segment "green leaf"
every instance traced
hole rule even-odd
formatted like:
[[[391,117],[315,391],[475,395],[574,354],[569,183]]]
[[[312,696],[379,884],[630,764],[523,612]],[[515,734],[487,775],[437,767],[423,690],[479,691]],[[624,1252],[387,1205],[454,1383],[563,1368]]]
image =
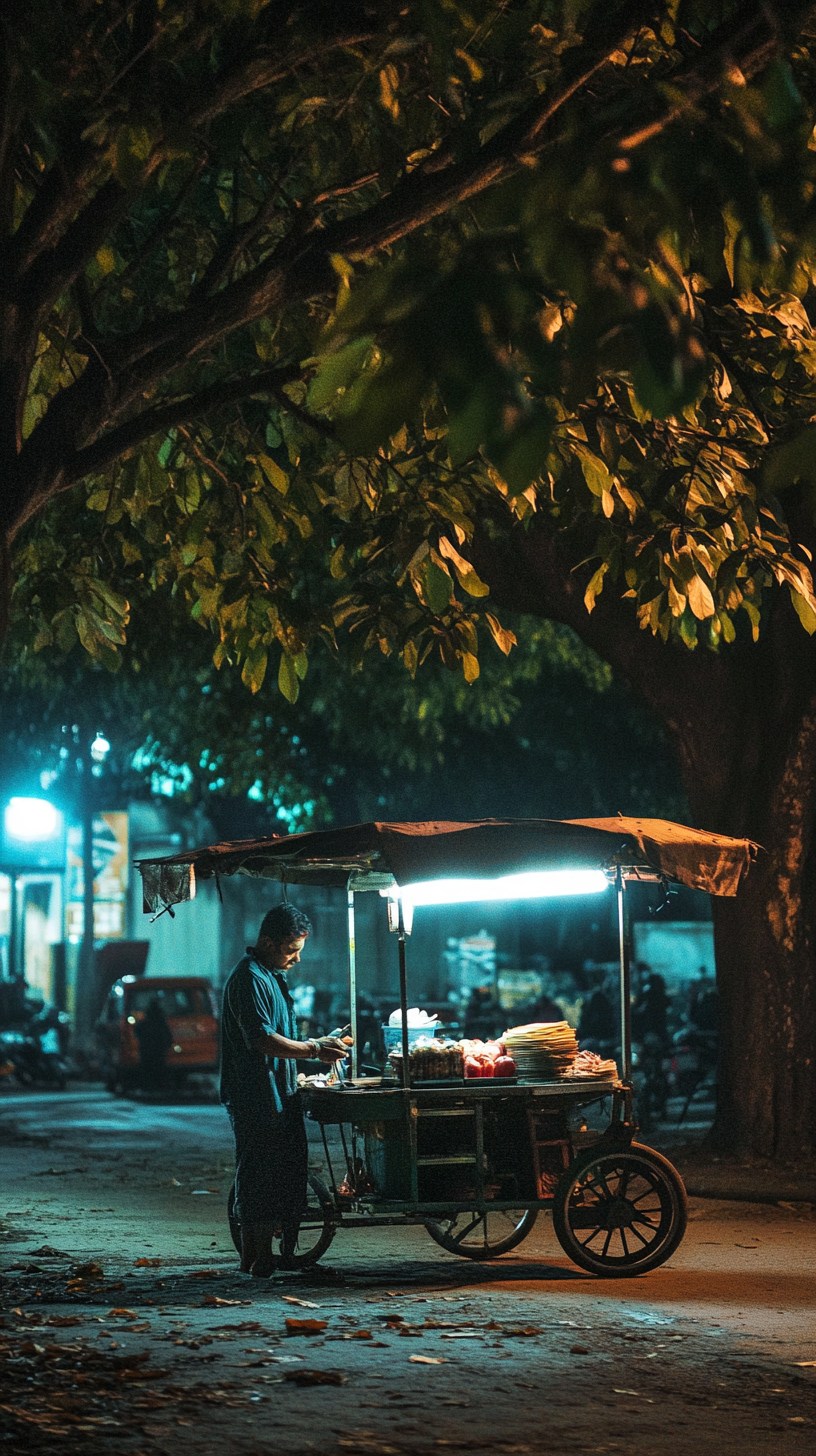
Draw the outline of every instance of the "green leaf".
[[[338,395],[344,393],[353,380],[357,378],[364,365],[373,343],[372,336],[364,336],[348,343],[322,361],[310,385],[307,397],[308,409],[318,412],[324,411],[337,401]]]
[[[125,618],[129,614],[130,606],[128,600],[115,591],[105,583],[96,579],[93,584],[93,591],[118,615]]]
[[[282,694],[292,704],[296,703],[299,693],[299,681],[294,659],[290,654],[284,651],[281,657],[278,676],[278,685]]]
[[[460,585],[468,594],[474,597],[483,597],[489,595],[489,587],[481,580],[471,564],[459,553],[447,537],[441,536],[439,544],[439,551],[440,555],[450,561],[453,567]]]
[[[811,635],[816,631],[816,613],[811,603],[800,593],[791,588],[790,593],[793,606],[805,630]]]
[[[778,491],[790,486],[799,480],[803,480],[810,484],[816,483],[816,425],[808,425],[793,438],[772,452],[765,467],[765,482],[772,491]]]
[[[265,646],[260,645],[248,651],[243,667],[241,677],[245,685],[249,687],[253,694],[258,692],[263,683],[267,667],[268,654]]]
[[[110,497],[110,491],[106,489],[94,491],[86,500],[86,507],[90,510],[101,512],[106,512]]]
[[[552,420],[549,410],[541,406],[521,423],[504,442],[492,444],[484,451],[508,486],[511,497],[523,495],[526,490],[539,479],[544,470],[550,443]]]
[[[612,491],[613,481],[609,471],[603,461],[585,450],[580,450],[580,457],[581,468],[587,485],[592,494],[599,499]]]
[[[283,538],[285,533],[271,511],[269,506],[260,494],[256,492],[251,499],[251,506],[255,515],[263,544],[267,547],[271,547]]]
[[[158,452],[158,459],[162,467],[166,469],[176,444],[176,440],[175,431],[171,431],[163,442]]]
[[[697,645],[697,627],[695,619],[690,610],[687,609],[679,620],[678,626],[681,638],[687,647],[692,651]]]
[[[427,603],[431,611],[436,615],[443,615],[449,607],[453,591],[453,582],[448,572],[432,560],[428,559],[423,564],[421,573],[423,581]]]
[[[286,495],[289,487],[289,478],[271,457],[266,454],[258,454],[257,459],[271,485],[282,495]]]
[[[763,77],[762,89],[766,104],[769,124],[772,130],[778,132],[795,126],[802,116],[804,110],[803,101],[794,81],[789,64],[778,57],[771,61]]]
[[[150,157],[152,149],[152,139],[146,127],[125,125],[119,128],[114,146],[113,165],[115,175],[124,188],[129,188],[137,184],[141,180],[145,165]]]
[[[477,454],[478,450],[495,435],[501,421],[503,402],[501,389],[502,381],[491,377],[479,382],[470,393],[464,406],[456,411],[450,410],[447,443],[451,464],[456,468]]]

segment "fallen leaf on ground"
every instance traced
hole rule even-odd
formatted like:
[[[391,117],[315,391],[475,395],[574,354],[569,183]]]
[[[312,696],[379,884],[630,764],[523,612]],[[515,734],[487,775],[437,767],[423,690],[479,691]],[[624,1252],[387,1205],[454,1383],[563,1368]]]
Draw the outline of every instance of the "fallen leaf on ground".
[[[87,1263],[74,1266],[71,1270],[70,1273],[72,1279],[85,1279],[91,1277],[100,1277],[104,1278],[104,1272],[100,1266],[94,1262],[87,1262]]]
[[[344,1372],[331,1370],[326,1371],[303,1369],[293,1370],[284,1373],[284,1380],[303,1386],[318,1386],[322,1385],[337,1386],[344,1384],[347,1378]]]
[[[623,1395],[639,1397],[640,1393],[630,1389],[623,1389],[613,1388],[613,1393],[621,1394]]]
[[[300,1320],[288,1317],[285,1322],[287,1331],[290,1336],[307,1336],[320,1333],[327,1327],[328,1321],[309,1319]]]
[[[56,1249],[51,1246],[45,1244],[38,1249],[29,1251],[27,1257],[34,1258],[34,1257],[65,1258],[69,1258],[72,1256],[63,1251]]]
[[[142,1257],[134,1261],[134,1267],[158,1267],[162,1265],[163,1260],[159,1257],[155,1258]]]
[[[108,1316],[125,1318],[131,1320],[137,1320],[141,1317],[137,1313],[127,1308],[113,1308],[108,1311]]]
[[[409,1363],[417,1363],[431,1365],[436,1365],[444,1363],[449,1363],[444,1357],[432,1357],[420,1355],[412,1355],[407,1358],[409,1358]]]
[[[301,1299],[297,1297],[289,1295],[282,1296],[284,1301],[301,1307],[315,1309],[320,1308],[320,1305],[312,1301]]]
[[[194,1279],[207,1279],[220,1277],[220,1271],[211,1268],[209,1269],[197,1270],[189,1272],[186,1277]]]
[[[587,1347],[580,1345],[575,1345],[569,1348],[571,1354],[587,1355],[591,1352]]]
[[[173,1186],[178,1187],[182,1186],[181,1182],[175,1178],[171,1178],[169,1181],[169,1186]]]
[[[252,1300],[236,1300],[226,1299],[210,1294],[206,1294],[202,1303],[202,1307],[209,1306],[228,1307],[238,1307],[252,1304]]]
[[[791,1362],[795,1365],[801,1368],[811,1368],[816,1367],[816,1360],[807,1360],[803,1361],[799,1361]]]
[[[354,1331],[343,1334],[342,1339],[347,1340],[373,1340],[373,1334],[371,1330],[364,1329]]]

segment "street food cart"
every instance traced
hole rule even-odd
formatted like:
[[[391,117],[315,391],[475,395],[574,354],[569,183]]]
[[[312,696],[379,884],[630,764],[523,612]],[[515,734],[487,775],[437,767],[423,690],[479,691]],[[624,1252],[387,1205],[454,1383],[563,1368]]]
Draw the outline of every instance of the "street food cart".
[[[141,863],[145,910],[158,914],[194,896],[197,880],[243,873],[289,885],[333,886],[346,893],[348,912],[348,956],[353,1046],[350,1075],[335,1084],[303,1086],[305,1112],[321,1129],[330,1182],[310,1176],[312,1195],[301,1229],[298,1260],[305,1265],[320,1258],[340,1229],[412,1224],[422,1226],[445,1250],[470,1259],[492,1259],[514,1248],[529,1234],[541,1209],[551,1208],[556,1235],[564,1251],[579,1267],[601,1276],[631,1277],[653,1269],[669,1258],[684,1236],[687,1203],[681,1177],[666,1158],[638,1142],[631,1074],[630,988],[626,890],[632,882],[681,883],[713,894],[734,896],[757,851],[754,844],[658,820],[619,817],[614,819],[375,823],[277,838],[232,842]],[[614,1075],[544,1079],[522,1071],[508,1079],[424,1078],[412,1075],[406,947],[414,909],[420,905],[604,893],[616,896],[620,971],[620,1069]],[[399,1077],[358,1076],[355,895],[367,892],[383,895],[398,948],[401,1025]],[[587,1146],[580,1130],[586,1110],[599,1104],[609,1109],[606,1128]],[[230,1206],[231,1233],[240,1248],[240,1233]]]

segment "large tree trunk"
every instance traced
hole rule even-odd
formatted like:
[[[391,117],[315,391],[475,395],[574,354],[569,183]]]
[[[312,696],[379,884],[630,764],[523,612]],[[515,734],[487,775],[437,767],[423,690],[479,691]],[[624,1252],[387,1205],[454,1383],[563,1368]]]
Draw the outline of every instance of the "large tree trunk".
[[[759,642],[741,641],[719,653],[664,644],[639,628],[632,607],[608,589],[590,616],[583,605],[584,579],[568,569],[576,554],[561,549],[542,523],[525,534],[518,532],[512,551],[484,534],[478,540],[473,560],[498,604],[565,622],[638,690],[658,713],[677,751],[693,819],[698,827],[754,840],[763,847],[735,899],[712,899],[721,1012],[720,1095],[713,1137],[723,1150],[780,1159],[816,1153],[816,641],[805,634],[784,592],[777,592]]]

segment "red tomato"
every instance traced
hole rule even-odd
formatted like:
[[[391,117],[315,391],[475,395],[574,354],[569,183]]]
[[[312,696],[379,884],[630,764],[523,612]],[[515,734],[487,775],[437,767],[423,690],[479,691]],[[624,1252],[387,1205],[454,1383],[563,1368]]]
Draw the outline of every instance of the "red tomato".
[[[464,1060],[464,1072],[465,1078],[479,1078],[483,1075],[482,1066],[479,1060],[472,1056],[467,1056]]]
[[[496,1061],[494,1065],[494,1075],[497,1077],[508,1077],[516,1075],[517,1069],[514,1060],[509,1056],[501,1056]]]

